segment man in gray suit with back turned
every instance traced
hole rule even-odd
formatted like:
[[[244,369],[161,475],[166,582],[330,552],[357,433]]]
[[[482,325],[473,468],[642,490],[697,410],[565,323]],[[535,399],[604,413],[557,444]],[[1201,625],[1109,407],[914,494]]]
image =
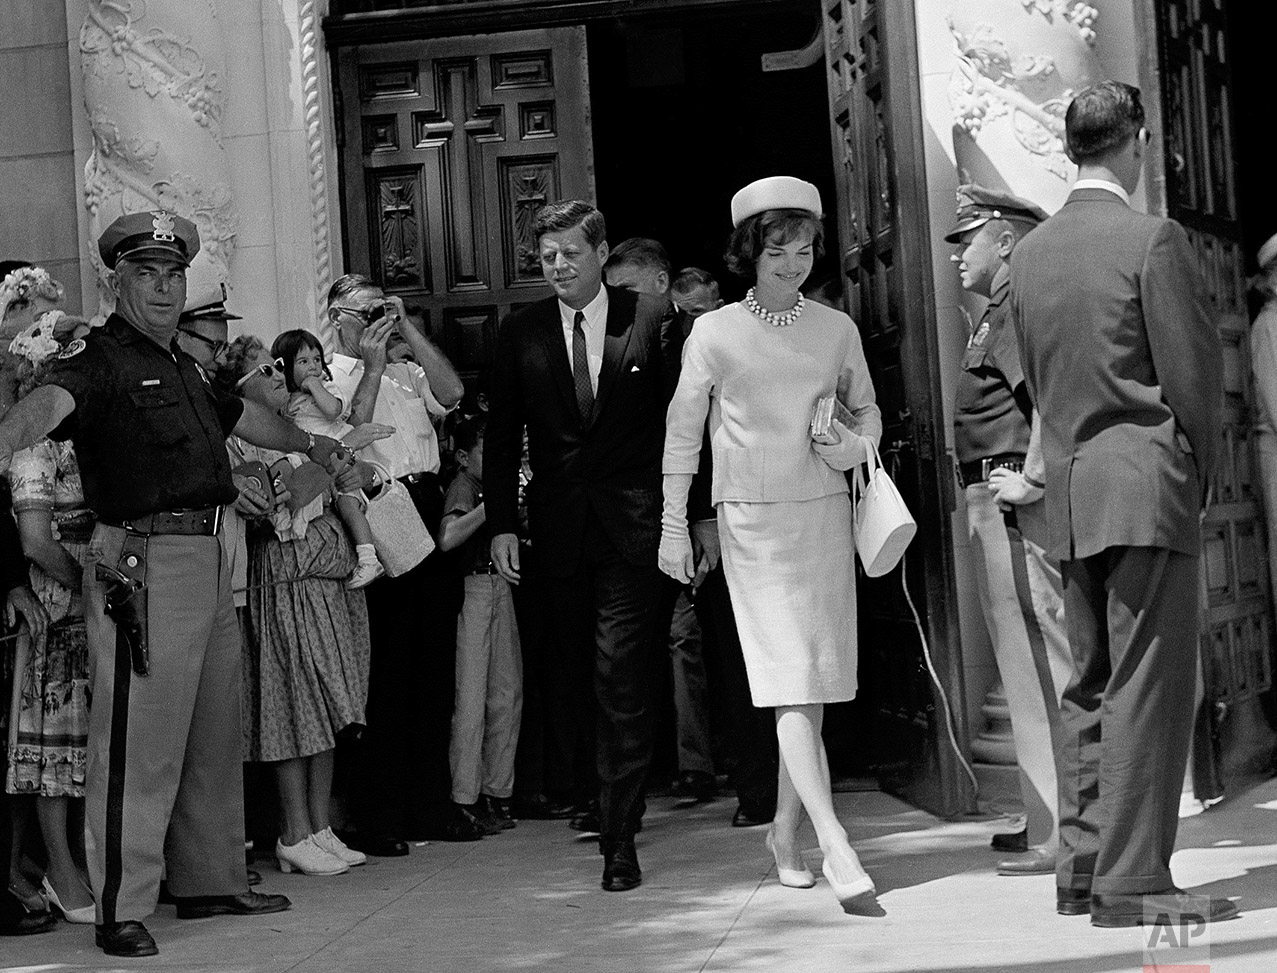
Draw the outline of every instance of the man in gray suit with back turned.
[[[1065,606],[1074,671],[1061,703],[1062,737],[1059,743],[1060,847],[1057,870],[1057,912],[1090,915],[1095,926],[1135,926],[1165,915],[1215,921],[1237,915],[1234,902],[1188,894],[1174,887],[1169,869],[1192,724],[1198,640],[1200,515],[1216,470],[1223,398],[1221,341],[1206,308],[1204,282],[1187,235],[1177,222],[1132,211],[1128,195],[1137,186],[1149,138],[1138,88],[1108,81],[1080,92],[1066,112],[1066,148],[1079,167],[1079,178],[1063,208],[1022,241],[1012,254],[1010,297],[1028,388],[1041,417],[1051,555],[1062,560]]]

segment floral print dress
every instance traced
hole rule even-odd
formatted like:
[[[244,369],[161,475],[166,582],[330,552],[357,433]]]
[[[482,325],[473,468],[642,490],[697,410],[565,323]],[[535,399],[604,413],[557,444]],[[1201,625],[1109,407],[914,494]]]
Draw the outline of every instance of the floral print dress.
[[[70,590],[34,564],[29,568],[32,588],[51,618],[47,635],[41,640],[21,639],[14,662],[14,682],[9,713],[7,793],[78,797],[84,796],[89,695],[87,633],[79,590]],[[85,505],[78,466],[71,442],[57,443],[47,439],[14,454],[9,474],[14,512],[43,511],[50,515],[53,537],[83,566],[86,562],[89,543],[96,519]]]

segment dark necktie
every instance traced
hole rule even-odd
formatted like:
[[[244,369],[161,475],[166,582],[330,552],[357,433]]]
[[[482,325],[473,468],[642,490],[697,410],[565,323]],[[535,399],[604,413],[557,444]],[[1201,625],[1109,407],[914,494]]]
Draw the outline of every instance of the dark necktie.
[[[577,311],[574,318],[572,347],[573,351],[573,371],[577,403],[583,425],[589,423],[594,401],[594,394],[591,383],[585,333],[583,327],[586,318],[582,311]]]

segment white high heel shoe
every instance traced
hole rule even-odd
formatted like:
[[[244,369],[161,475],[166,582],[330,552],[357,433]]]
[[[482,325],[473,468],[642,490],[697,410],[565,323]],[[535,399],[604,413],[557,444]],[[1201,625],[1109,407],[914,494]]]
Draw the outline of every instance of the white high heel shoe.
[[[816,881],[813,873],[808,868],[794,869],[781,866],[776,853],[774,834],[774,828],[769,828],[765,836],[765,846],[772,855],[776,862],[778,879],[781,885],[790,888],[804,889],[814,887]]]
[[[876,898],[876,889],[871,877],[862,871],[862,876],[848,883],[841,883],[836,880],[831,870],[828,857],[822,864],[822,873],[831,887],[844,912],[851,915],[879,915],[883,914]]]
[[[57,909],[67,922],[78,924],[91,924],[95,922],[96,916],[96,907],[92,903],[84,907],[68,910],[62,905],[56,892],[51,885],[46,875],[42,880],[42,885],[50,905]]]

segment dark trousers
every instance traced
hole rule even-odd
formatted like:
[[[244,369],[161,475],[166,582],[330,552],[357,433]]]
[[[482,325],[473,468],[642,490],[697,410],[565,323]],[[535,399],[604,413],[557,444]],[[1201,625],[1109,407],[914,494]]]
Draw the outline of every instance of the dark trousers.
[[[664,613],[666,628],[661,631],[663,576],[655,564],[635,565],[620,555],[592,513],[585,529],[581,559],[572,575],[545,578],[546,599],[556,634],[550,662],[558,677],[553,681],[553,707],[578,723],[588,710],[589,684],[592,680],[595,700],[595,744],[602,838],[605,843],[632,837],[640,820],[643,790],[652,755],[653,719],[652,695],[657,661],[668,626],[668,612]]]
[[[1114,547],[1094,556],[1062,563],[1065,607],[1074,670],[1061,704],[1062,730],[1059,756],[1060,850],[1057,872],[1058,886],[1110,894],[1142,894],[1171,887],[1170,862],[1178,825],[1178,811],[1192,724],[1199,621],[1199,558],[1159,548]]]
[[[455,634],[461,584],[445,570],[445,558],[437,550],[415,568],[400,577],[379,579],[365,589],[369,614],[371,651],[366,727],[358,743],[350,749],[349,776],[359,829],[382,836],[410,837],[426,822],[446,814],[450,806],[449,738],[455,686]],[[431,534],[437,533],[442,511],[442,496],[437,477],[429,476],[406,486]]]
[[[774,814],[777,797],[778,756],[774,709],[753,707],[745,664],[723,569],[721,564],[706,576],[696,593],[696,609],[704,634],[704,655],[709,695],[720,698],[726,715],[731,752],[734,759],[732,779],[741,807],[753,817],[767,818]]]

